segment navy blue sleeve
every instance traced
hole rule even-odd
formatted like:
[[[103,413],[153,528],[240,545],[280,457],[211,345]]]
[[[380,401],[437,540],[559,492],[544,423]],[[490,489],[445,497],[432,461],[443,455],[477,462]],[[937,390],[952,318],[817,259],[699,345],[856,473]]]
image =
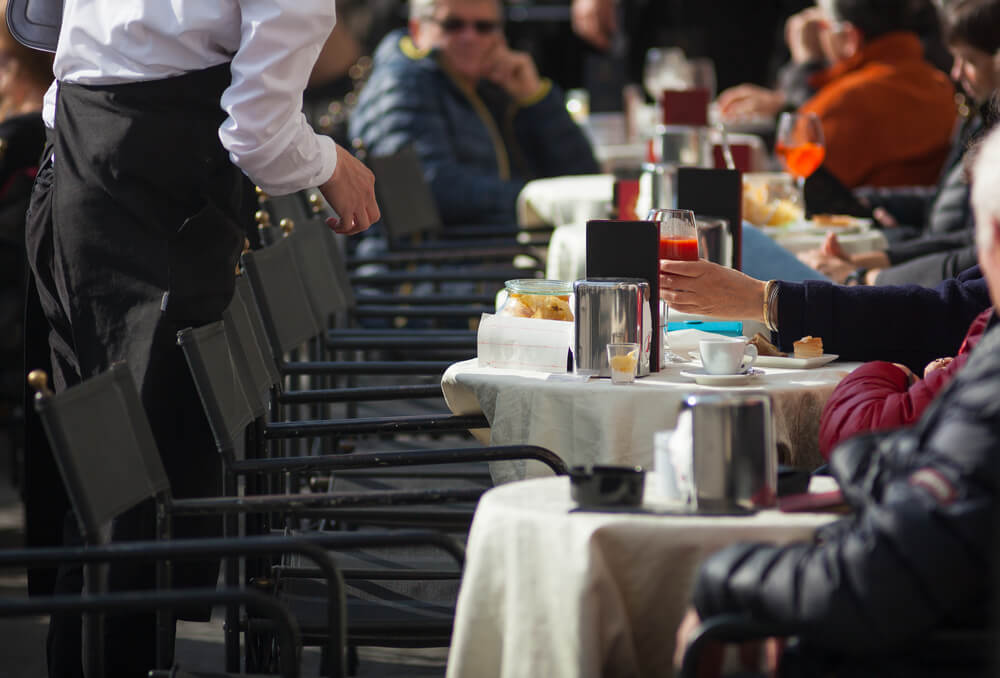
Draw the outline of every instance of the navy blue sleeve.
[[[823,339],[825,352],[839,354],[842,360],[857,361],[885,360],[905,364],[912,369],[921,371],[930,360],[956,354],[970,324],[978,314],[990,305],[989,292],[977,266],[963,272],[958,278],[946,280],[933,289],[915,285],[893,286],[843,286],[821,281],[797,283],[781,282],[778,295],[778,339],[781,350],[791,350],[793,342],[806,335],[818,336]]]

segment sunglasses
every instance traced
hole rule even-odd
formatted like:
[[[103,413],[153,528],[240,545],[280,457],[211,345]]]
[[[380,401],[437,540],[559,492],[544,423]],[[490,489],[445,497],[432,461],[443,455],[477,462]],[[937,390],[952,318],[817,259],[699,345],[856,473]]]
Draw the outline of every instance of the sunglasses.
[[[441,20],[432,20],[442,28],[445,33],[458,33],[470,26],[480,35],[487,35],[496,31],[500,26],[500,22],[496,20],[466,20],[455,17],[448,17]]]

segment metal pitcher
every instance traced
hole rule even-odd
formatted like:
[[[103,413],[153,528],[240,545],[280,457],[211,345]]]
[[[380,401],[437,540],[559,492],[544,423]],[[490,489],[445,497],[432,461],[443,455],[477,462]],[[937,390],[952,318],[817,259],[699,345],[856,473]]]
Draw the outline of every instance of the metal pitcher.
[[[610,378],[611,373],[606,348],[609,343],[637,343],[640,348],[636,376],[647,376],[650,371],[650,344],[652,335],[649,285],[645,280],[626,278],[588,278],[574,282],[575,310],[575,335],[574,354],[576,370]]]
[[[773,429],[771,398],[765,394],[695,394],[688,397],[682,405],[682,413],[689,408],[692,419],[692,472],[697,510],[709,512],[732,512],[774,506],[777,500],[777,452]]]

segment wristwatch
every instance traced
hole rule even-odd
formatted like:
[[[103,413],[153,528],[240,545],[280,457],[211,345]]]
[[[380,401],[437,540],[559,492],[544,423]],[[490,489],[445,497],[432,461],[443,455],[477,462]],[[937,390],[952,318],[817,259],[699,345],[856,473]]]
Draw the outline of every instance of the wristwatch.
[[[860,267],[848,274],[844,281],[844,285],[867,285],[866,277],[868,272],[868,268]]]

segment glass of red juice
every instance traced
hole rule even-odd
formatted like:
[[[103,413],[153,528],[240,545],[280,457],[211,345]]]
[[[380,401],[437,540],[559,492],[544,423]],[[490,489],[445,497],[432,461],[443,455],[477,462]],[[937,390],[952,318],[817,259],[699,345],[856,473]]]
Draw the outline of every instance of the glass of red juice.
[[[658,223],[660,235],[659,242],[659,259],[695,261],[699,259],[699,242],[695,215],[692,210],[672,209],[651,209],[646,220]],[[660,299],[660,328],[662,351],[662,360],[660,364],[674,362],[688,362],[684,358],[672,352],[669,347],[667,332],[667,318],[669,310],[667,303]]]

